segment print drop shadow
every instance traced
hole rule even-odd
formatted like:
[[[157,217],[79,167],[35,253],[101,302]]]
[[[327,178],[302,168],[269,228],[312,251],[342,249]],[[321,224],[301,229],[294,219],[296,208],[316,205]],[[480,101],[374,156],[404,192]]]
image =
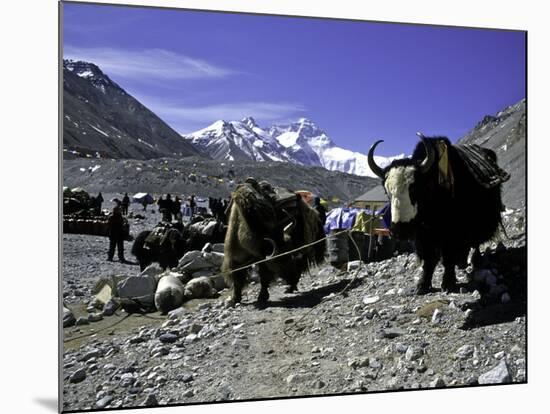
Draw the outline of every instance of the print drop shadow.
[[[525,316],[527,311],[527,280],[526,276],[527,254],[526,246],[501,249],[482,256],[486,266],[495,268],[503,277],[502,283],[508,287],[507,291],[510,296],[510,301],[506,303],[491,298],[487,289],[479,286],[472,282],[467,285],[468,290],[472,291],[477,289],[480,292],[481,298],[474,302],[467,303],[463,306],[463,310],[471,309],[472,311],[465,321],[461,328],[466,330],[484,326],[492,325],[514,321],[518,317]]]

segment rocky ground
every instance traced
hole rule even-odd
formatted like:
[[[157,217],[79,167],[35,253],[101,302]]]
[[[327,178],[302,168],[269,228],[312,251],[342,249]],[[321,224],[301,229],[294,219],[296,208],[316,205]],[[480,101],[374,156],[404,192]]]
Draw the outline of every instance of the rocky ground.
[[[469,274],[467,270],[458,272],[461,288],[459,293],[442,293],[438,290],[425,296],[415,296],[413,290],[420,268],[414,255],[401,255],[382,262],[357,266],[343,272],[326,264],[304,275],[295,294],[283,294],[284,285],[272,285],[270,306],[261,310],[253,306],[260,287],[253,279],[245,292],[242,305],[226,307],[227,291],[216,299],[194,300],[166,316],[155,314],[125,316],[124,310],[89,325],[66,328],[63,361],[63,410],[73,410],[257,399],[279,397],[445,387],[526,381],[526,260],[524,210],[506,212],[504,219],[508,238],[483,245],[485,271]],[[63,299],[77,315],[84,314],[92,286],[99,277],[112,274],[138,274],[138,266],[105,262],[107,239],[93,236],[63,235]],[[154,225],[159,217],[149,212],[144,220],[132,222],[132,234]],[[440,286],[442,267],[437,267],[433,286]],[[125,243],[129,260],[130,243]],[[69,340],[83,334],[91,336]]]

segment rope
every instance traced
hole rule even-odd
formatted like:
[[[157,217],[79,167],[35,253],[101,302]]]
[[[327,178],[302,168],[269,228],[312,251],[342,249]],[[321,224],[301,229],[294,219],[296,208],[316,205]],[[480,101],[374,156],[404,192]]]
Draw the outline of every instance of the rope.
[[[321,304],[341,295],[343,296],[345,292],[349,289],[356,280],[359,272],[358,268],[354,273],[354,274],[351,280],[339,292],[332,296],[326,296],[318,303]],[[312,312],[314,309],[313,307],[310,309],[296,321],[292,324],[284,329],[283,332],[284,335],[290,338],[294,338],[295,336],[288,335],[288,331],[293,328],[294,328]],[[351,235],[351,230],[353,229],[348,229],[346,232],[348,236],[352,242],[357,252],[358,256],[361,261],[361,253],[359,248],[356,242]]]
[[[111,328],[121,323],[128,318],[132,314],[128,314],[123,317],[123,318],[108,326],[102,328],[96,331],[74,337],[68,338],[63,340],[63,343],[65,343],[73,341],[77,339],[79,339],[91,336],[103,331]]]
[[[221,276],[229,273],[247,269],[259,264],[268,262],[284,256],[289,255],[322,242],[334,236],[334,234],[325,236],[325,237],[299,247],[268,258],[263,259],[235,269],[232,269],[210,276],[213,277]],[[112,324],[102,328],[97,331],[70,338],[64,339],[64,343],[90,336],[111,328],[119,324],[132,315],[129,313],[121,319]],[[320,303],[322,303],[338,295],[343,295],[350,286],[354,283],[357,278],[358,271],[356,271],[353,277],[347,285],[339,292],[335,296],[323,298]],[[357,244],[351,235],[352,229],[351,228],[337,234],[346,233],[352,242],[360,259],[362,258],[360,250]],[[289,329],[294,327],[308,315],[313,309],[312,308],[293,324],[286,328],[283,332],[285,335],[290,337],[287,332]],[[142,296],[124,298],[124,300],[131,301],[140,306],[140,299],[150,297],[150,295],[144,295]],[[64,304],[65,307],[72,311],[68,306]]]

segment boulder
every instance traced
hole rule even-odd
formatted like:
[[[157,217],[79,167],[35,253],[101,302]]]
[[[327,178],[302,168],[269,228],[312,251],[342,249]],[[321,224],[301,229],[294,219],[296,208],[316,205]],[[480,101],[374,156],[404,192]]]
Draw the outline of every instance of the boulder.
[[[185,254],[179,261],[178,266],[178,268],[180,268],[191,262],[202,255],[202,252],[197,250],[198,251],[190,251]]]
[[[141,272],[140,276],[148,276],[155,277],[158,279],[160,274],[164,273],[164,271],[158,264],[154,263],[153,263]]]
[[[181,306],[183,302],[184,298],[185,287],[176,276],[170,274],[164,276],[159,280],[154,300],[157,310],[164,314]]]
[[[131,276],[120,282],[117,284],[118,297],[122,299],[131,299],[138,298],[140,303],[147,305],[153,305],[155,294],[157,287],[157,281],[156,276],[145,275],[143,276]]]

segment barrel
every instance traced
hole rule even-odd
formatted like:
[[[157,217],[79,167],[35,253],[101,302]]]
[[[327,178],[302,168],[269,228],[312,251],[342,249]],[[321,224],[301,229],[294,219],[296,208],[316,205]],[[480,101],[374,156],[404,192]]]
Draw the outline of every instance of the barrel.
[[[365,237],[365,233],[361,232],[351,232],[350,234],[353,242],[348,239],[349,251],[349,261],[353,261],[358,260],[366,261],[366,256],[364,252]]]
[[[349,261],[349,254],[348,237],[346,233],[340,230],[336,229],[331,232],[330,238],[329,236],[328,241],[328,258],[331,265],[335,267],[340,268]]]

